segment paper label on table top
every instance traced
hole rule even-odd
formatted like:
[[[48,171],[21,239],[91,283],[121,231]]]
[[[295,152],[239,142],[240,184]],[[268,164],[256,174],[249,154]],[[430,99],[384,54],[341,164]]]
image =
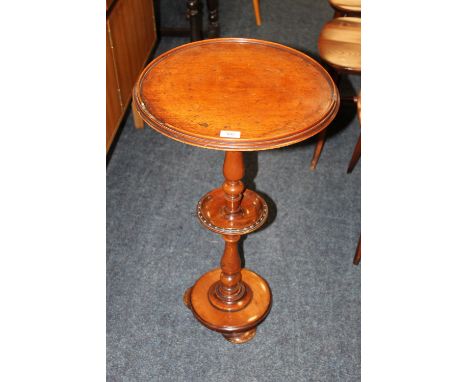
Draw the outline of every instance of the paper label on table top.
[[[241,132],[239,131],[235,131],[221,130],[220,135],[220,137],[229,138],[240,138]]]

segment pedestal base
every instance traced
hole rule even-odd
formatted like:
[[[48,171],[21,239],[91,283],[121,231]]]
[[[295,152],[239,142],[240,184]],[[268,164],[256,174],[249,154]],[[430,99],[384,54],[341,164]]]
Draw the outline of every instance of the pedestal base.
[[[221,269],[217,268],[205,274],[190,288],[186,292],[184,296],[184,302],[198,320],[209,329],[222,333],[227,340],[233,343],[243,343],[248,341],[254,337],[256,330],[256,326],[260,324],[267,315],[271,306],[271,293],[268,283],[259,275],[247,269],[241,269],[242,281],[247,284],[252,291],[252,298],[249,304],[242,309],[237,311],[231,312],[221,310],[212,305],[209,299],[208,294],[211,285],[220,279]]]

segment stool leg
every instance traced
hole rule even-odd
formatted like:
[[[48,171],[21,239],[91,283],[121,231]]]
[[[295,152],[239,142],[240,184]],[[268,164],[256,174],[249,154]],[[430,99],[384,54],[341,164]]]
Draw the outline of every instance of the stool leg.
[[[356,144],[350,161],[348,166],[347,173],[351,173],[359,159],[360,159],[361,153],[361,133]]]
[[[260,26],[261,24],[260,8],[259,4],[259,0],[252,0],[256,21],[257,26]]]
[[[218,13],[219,5],[218,0],[207,0],[208,16],[209,21],[208,30],[208,37],[210,38],[214,38],[219,37],[220,33],[220,30],[218,18]]]
[[[335,11],[334,14],[333,18],[345,17],[347,15],[344,13],[339,11]]]
[[[136,128],[143,128],[144,126],[144,122],[137,110],[135,104],[135,103],[132,99],[132,112],[133,116],[134,124]]]
[[[320,132],[317,138],[317,141],[314,153],[312,160],[310,164],[310,168],[311,170],[315,170],[322,151],[325,141],[326,133],[326,129],[325,129],[321,132]]]
[[[326,129],[319,133],[319,134],[317,138],[317,141],[313,157],[310,164],[310,168],[311,170],[315,170],[323,148],[325,141],[326,133]],[[341,77],[339,72],[333,68],[327,66],[330,74],[338,89],[341,79]]]
[[[353,260],[353,264],[355,265],[359,265],[361,258],[361,236],[360,236],[357,248],[356,247],[356,252]]]

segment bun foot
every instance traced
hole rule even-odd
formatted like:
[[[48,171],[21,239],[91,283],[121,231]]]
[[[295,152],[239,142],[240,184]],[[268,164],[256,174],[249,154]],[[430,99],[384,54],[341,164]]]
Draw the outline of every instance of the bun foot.
[[[224,310],[220,309],[212,304],[210,300],[209,292],[212,285],[220,279],[221,269],[217,268],[203,275],[186,294],[189,300],[192,313],[201,323],[210,329],[219,332],[229,341],[237,344],[247,342],[255,336],[257,326],[266,318],[271,306],[271,293],[268,283],[259,275],[245,268],[241,270],[242,280],[251,290],[252,296],[250,302],[240,309],[232,311]]]
[[[239,344],[244,343],[249,341],[255,336],[256,332],[256,328],[252,329],[244,332],[227,334],[223,334],[226,340],[230,342],[235,344]]]
[[[192,309],[191,304],[191,295],[192,287],[189,287],[185,292],[183,297],[183,301],[186,307],[191,310]]]

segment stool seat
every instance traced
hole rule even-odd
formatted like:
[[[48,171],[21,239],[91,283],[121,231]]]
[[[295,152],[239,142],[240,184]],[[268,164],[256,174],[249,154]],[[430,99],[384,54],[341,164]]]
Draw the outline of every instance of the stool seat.
[[[324,26],[320,34],[318,44],[318,49],[320,57],[330,65],[338,70],[344,70],[354,72],[361,72],[361,19],[353,17],[340,17],[332,20]]]
[[[360,12],[361,10],[361,1],[359,0],[329,0],[330,5],[337,11],[344,13],[351,12]]]
[[[191,145],[207,148],[231,151],[254,151],[274,148],[292,144],[310,137],[324,129],[336,115],[339,104],[339,95],[336,85],[326,70],[312,58],[298,51],[279,44],[260,40],[235,38],[222,38],[201,41],[176,48],[156,58],[142,73],[134,89],[134,97],[138,111],[149,126],[169,137]]]

